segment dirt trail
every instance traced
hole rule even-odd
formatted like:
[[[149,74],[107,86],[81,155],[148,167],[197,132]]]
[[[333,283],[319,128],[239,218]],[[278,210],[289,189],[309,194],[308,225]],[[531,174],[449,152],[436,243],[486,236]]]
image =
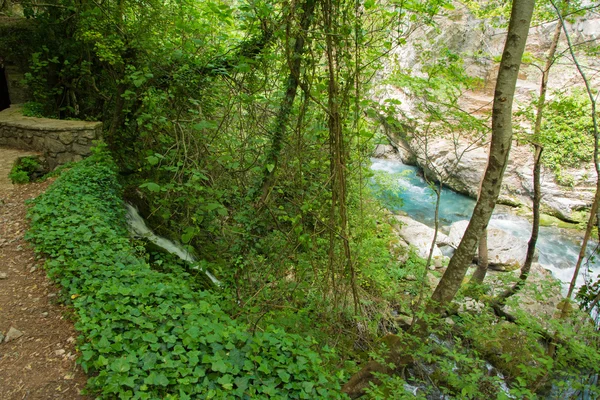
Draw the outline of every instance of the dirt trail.
[[[32,154],[23,151],[0,148],[0,396],[1,400],[24,399],[85,399],[80,393],[87,379],[76,362],[75,340],[77,336],[67,308],[56,303],[59,291],[48,279],[42,267],[44,259],[36,259],[36,255],[23,237],[27,226],[25,200],[38,197],[48,186],[50,182],[21,185],[12,185],[7,177],[13,162],[17,157]]]

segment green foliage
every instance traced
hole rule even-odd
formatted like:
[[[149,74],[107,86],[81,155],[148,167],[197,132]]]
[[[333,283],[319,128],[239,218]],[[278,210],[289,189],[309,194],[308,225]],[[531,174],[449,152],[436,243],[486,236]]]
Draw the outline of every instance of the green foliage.
[[[16,184],[22,184],[29,183],[34,175],[40,171],[41,165],[37,157],[31,157],[21,157],[16,160],[8,176],[11,181]]]
[[[543,145],[544,149],[542,157],[542,163],[554,171],[560,183],[569,186],[573,185],[573,178],[563,171],[563,167],[578,167],[591,161],[593,154],[594,141],[593,136],[593,124],[590,112],[589,100],[581,92],[568,95],[557,93],[555,98],[547,102],[544,112],[544,116],[540,138],[532,138],[526,134],[521,137],[527,140],[534,140]],[[533,124],[535,102],[519,114],[526,116],[529,121]]]
[[[44,105],[38,102],[27,102],[22,105],[22,113],[24,116],[31,117],[38,117],[36,118],[44,117]]]
[[[339,398],[339,388],[334,376],[323,369],[321,356],[313,350],[314,342],[298,335],[287,334],[281,329],[269,326],[260,332],[250,333],[245,325],[231,319],[218,305],[218,297],[208,292],[194,290],[190,275],[173,269],[169,273],[156,271],[135,255],[135,251],[127,236],[115,165],[105,151],[97,149],[96,154],[65,171],[45,194],[36,199],[29,213],[31,228],[26,237],[36,245],[36,250],[48,256],[47,266],[49,276],[62,285],[64,298],[74,306],[77,316],[76,328],[82,333],[79,339],[80,362],[85,371],[90,372],[89,390],[103,398],[135,398],[140,399],[163,398]],[[327,350],[323,349],[323,356],[329,357]]]
[[[32,53],[36,51],[36,46],[39,46],[41,37],[36,29],[34,24],[27,20],[19,18],[8,18],[5,20],[0,21],[0,53],[3,57],[5,62],[19,67],[23,71],[27,66],[28,61]]]

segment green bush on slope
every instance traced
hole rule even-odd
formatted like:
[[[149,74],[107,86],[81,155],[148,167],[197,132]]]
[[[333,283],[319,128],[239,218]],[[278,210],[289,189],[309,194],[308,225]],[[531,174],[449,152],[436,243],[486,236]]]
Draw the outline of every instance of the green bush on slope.
[[[36,250],[48,256],[47,267],[49,276],[62,285],[65,297],[72,301],[77,317],[76,327],[80,333],[81,366],[92,376],[88,382],[89,390],[103,398],[167,399],[172,398],[340,398],[339,386],[323,368],[320,355],[310,348],[314,343],[305,338],[271,327],[264,332],[249,333],[246,326],[233,320],[218,307],[216,297],[208,292],[198,292],[191,289],[184,275],[167,274],[150,269],[148,264],[134,256],[134,250],[127,236],[122,202],[115,167],[110,157],[98,150],[95,155],[77,164],[59,178],[45,194],[36,199],[29,213],[31,228],[27,237],[36,245]]]

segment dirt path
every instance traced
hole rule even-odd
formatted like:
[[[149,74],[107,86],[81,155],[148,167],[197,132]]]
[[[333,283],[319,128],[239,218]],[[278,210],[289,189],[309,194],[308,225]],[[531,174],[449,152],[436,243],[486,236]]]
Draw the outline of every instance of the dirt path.
[[[21,151],[0,148],[0,340],[0,400],[20,399],[85,399],[79,394],[87,379],[75,362],[77,355],[75,348],[76,333],[67,308],[56,303],[58,290],[48,279],[42,267],[44,260],[38,260],[32,249],[23,238],[27,225],[25,200],[37,197],[47,188],[49,182],[13,186],[6,177],[15,158],[27,154]]]

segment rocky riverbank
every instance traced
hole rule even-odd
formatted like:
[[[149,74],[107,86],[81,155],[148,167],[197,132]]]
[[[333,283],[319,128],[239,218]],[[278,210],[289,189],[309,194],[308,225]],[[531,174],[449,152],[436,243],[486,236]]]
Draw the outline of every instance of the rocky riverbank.
[[[443,179],[446,185],[456,191],[476,198],[480,182],[487,165],[488,143],[469,139],[466,132],[458,132],[457,137],[429,137],[426,144],[418,139],[422,114],[418,106],[419,100],[407,89],[393,85],[395,73],[424,74],[421,54],[452,52],[460,56],[467,74],[482,83],[477,89],[463,92],[457,105],[464,111],[487,118],[491,113],[493,94],[498,67],[494,57],[500,56],[505,37],[505,28],[491,26],[478,19],[464,6],[457,4],[456,9],[436,18],[439,30],[425,26],[418,28],[407,44],[393,51],[380,74],[381,84],[371,93],[374,100],[384,106],[391,99],[396,104],[395,117],[405,128],[403,133],[386,128],[386,132],[401,161],[406,164],[419,166],[427,177],[437,181]],[[561,185],[549,169],[544,169],[542,179],[542,207],[544,212],[567,222],[580,222],[586,219],[585,212],[591,205],[595,188],[596,173],[591,162],[576,168],[565,168],[561,173],[570,178],[569,186]],[[516,206],[531,206],[533,173],[533,155],[530,146],[520,144],[515,141],[512,146],[509,163],[503,181],[500,203]],[[560,58],[550,70],[548,99],[552,99],[555,92],[567,93],[584,87],[583,82],[571,60]],[[524,63],[521,67],[515,95],[515,110],[531,104],[538,94],[541,77],[539,66]],[[572,21],[569,25],[571,39],[576,45],[600,38],[600,19],[594,13]],[[551,42],[552,34],[558,22],[553,21],[533,27],[530,31],[526,51],[543,60]],[[581,54],[581,61],[591,68],[600,68],[600,60]],[[380,145],[374,157],[388,156],[392,148]],[[559,54],[567,54],[564,33],[559,44]],[[600,76],[592,75],[592,86],[600,85]]]

